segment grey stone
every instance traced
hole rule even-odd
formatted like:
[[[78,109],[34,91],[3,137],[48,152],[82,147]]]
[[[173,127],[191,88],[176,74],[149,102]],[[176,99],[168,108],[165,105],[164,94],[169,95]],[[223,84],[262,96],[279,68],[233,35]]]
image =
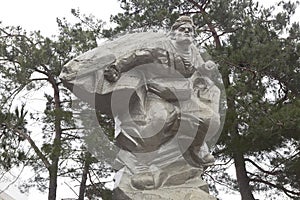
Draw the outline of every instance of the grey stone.
[[[221,114],[224,109],[221,105],[222,87],[222,81],[216,65],[213,61],[203,59],[198,48],[193,43],[193,23],[190,17],[182,16],[175,23],[168,34],[152,32],[127,34],[115,40],[107,42],[100,46],[75,58],[65,66],[60,76],[64,84],[80,98],[92,105],[95,109],[115,119],[115,141],[120,150],[117,156],[114,166],[116,170],[123,170],[123,175],[119,176],[114,193],[114,199],[154,199],[159,200],[170,199],[174,200],[197,199],[215,199],[208,194],[208,186],[201,178],[203,168],[213,164],[214,159],[209,150],[209,145],[213,144],[217,139],[221,130]]]
[[[166,177],[164,179],[163,183],[158,187],[138,188],[134,187],[134,184],[128,184],[128,182],[132,181],[132,177],[128,171],[124,171],[123,174],[122,179],[118,186],[114,191],[113,199],[116,200],[128,200],[126,199],[135,200],[153,199],[158,200],[189,200],[193,199],[202,200],[216,200],[215,198],[208,194],[208,188],[206,183],[199,176],[203,170],[194,168],[186,164],[182,163],[177,163],[174,166],[151,173],[143,174],[148,178],[153,177],[157,174],[165,173]]]

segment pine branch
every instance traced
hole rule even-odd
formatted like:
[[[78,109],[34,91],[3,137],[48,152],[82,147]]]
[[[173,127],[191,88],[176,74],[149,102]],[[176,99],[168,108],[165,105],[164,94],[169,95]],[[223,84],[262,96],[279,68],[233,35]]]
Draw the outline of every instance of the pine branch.
[[[79,140],[84,139],[82,137],[70,134],[66,133],[62,133],[68,138],[64,138],[63,141],[74,140],[78,139]]]
[[[209,178],[210,176],[210,178],[213,182],[226,187],[227,188],[233,191],[239,191],[233,187],[232,187],[226,183],[216,180],[213,176],[208,173],[204,172],[204,175],[207,175]]]
[[[66,131],[75,130],[85,130],[85,127],[77,127],[79,128],[75,127],[70,127],[72,128],[62,128],[62,131]],[[67,136],[67,133],[63,133],[66,134]]]
[[[19,37],[24,38],[30,43],[32,44],[30,45],[34,45],[33,46],[37,44],[34,44],[34,43],[30,38],[23,34],[12,34],[6,31],[2,28],[1,27],[0,32],[2,32],[7,35],[6,36],[7,37]],[[4,36],[2,36],[2,37],[6,37]]]
[[[283,186],[274,184],[268,181],[264,180],[260,178],[250,178],[249,180],[252,182],[256,182],[257,184],[257,182],[265,184],[283,191],[288,197],[293,198],[300,197],[300,192],[295,192],[291,190],[289,190],[284,187]]]
[[[188,12],[183,12],[182,15],[188,15],[195,14],[199,14],[202,12],[198,11],[186,11]]]
[[[96,187],[96,184],[94,182],[90,173],[90,172],[89,170],[88,175],[89,179],[92,186],[94,190],[99,192],[100,193],[101,193],[101,189],[98,187]]]
[[[26,139],[34,150],[35,152],[42,161],[47,169],[49,170],[51,165],[50,164],[48,160],[38,147],[29,135],[22,130],[16,128],[16,129],[13,130],[16,132],[21,136]]]
[[[246,159],[244,160],[249,162],[254,166],[260,171],[267,174],[275,176],[281,173],[283,172],[278,170],[279,171],[268,171],[264,169],[257,164],[255,162],[248,158],[244,158]]]
[[[201,14],[203,15],[203,17],[213,36],[215,43],[217,49],[221,48],[221,42],[216,29],[215,30],[215,26],[213,25],[211,20],[209,19],[208,14],[205,10],[206,6],[204,8],[203,5],[198,4],[196,1],[192,0],[186,0],[189,2],[199,9]]]
[[[49,73],[46,72],[37,68],[34,68],[35,71],[44,75],[48,77],[49,77]]]

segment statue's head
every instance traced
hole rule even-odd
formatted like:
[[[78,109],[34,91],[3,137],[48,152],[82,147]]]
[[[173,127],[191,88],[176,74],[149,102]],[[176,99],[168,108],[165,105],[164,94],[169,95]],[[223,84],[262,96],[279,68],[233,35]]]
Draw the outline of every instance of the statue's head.
[[[194,32],[194,24],[191,17],[187,16],[180,16],[172,26],[171,29],[171,34],[170,32],[171,39],[177,40],[176,41],[176,43],[183,44],[191,44],[193,40]]]
[[[192,18],[188,16],[180,16],[172,26],[171,29],[173,31],[177,29],[182,25],[184,24],[188,24],[192,26],[194,29],[194,24]]]

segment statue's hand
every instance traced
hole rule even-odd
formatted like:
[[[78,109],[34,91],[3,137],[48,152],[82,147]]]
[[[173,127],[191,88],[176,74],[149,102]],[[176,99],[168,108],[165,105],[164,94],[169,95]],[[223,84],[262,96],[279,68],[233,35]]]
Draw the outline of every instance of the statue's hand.
[[[217,64],[210,60],[209,60],[203,64],[205,69],[210,70],[211,70],[215,68],[217,68]]]
[[[104,75],[105,79],[109,81],[110,82],[115,82],[120,78],[121,74],[120,70],[117,66],[116,64],[112,64],[108,66],[107,66],[104,71]]]

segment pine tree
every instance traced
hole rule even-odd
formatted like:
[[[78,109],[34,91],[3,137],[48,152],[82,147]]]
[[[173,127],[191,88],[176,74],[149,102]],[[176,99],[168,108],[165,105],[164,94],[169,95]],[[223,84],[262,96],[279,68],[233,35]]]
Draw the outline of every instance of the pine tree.
[[[24,165],[33,169],[35,173],[34,177],[23,184],[23,191],[33,186],[43,191],[48,189],[48,200],[56,200],[57,181],[59,177],[68,177],[78,180],[81,176],[79,198],[83,200],[88,185],[92,185],[89,180],[106,176],[111,172],[110,168],[90,155],[84,143],[84,134],[77,122],[77,111],[72,108],[74,101],[70,91],[65,88],[58,77],[64,65],[75,56],[95,47],[99,38],[103,23],[101,20],[94,20],[85,16],[81,16],[78,11],[72,10],[73,14],[82,21],[73,25],[68,23],[65,19],[58,19],[59,32],[57,36],[50,38],[42,36],[38,31],[28,33],[20,27],[5,26],[0,23],[0,77],[1,81],[0,88],[1,97],[0,104],[0,128],[1,146],[0,150],[1,156],[0,162],[2,170],[9,170],[13,167]],[[32,124],[38,124],[38,128],[33,129]],[[37,97],[41,100],[36,104]],[[100,189],[105,186],[101,185]]]

